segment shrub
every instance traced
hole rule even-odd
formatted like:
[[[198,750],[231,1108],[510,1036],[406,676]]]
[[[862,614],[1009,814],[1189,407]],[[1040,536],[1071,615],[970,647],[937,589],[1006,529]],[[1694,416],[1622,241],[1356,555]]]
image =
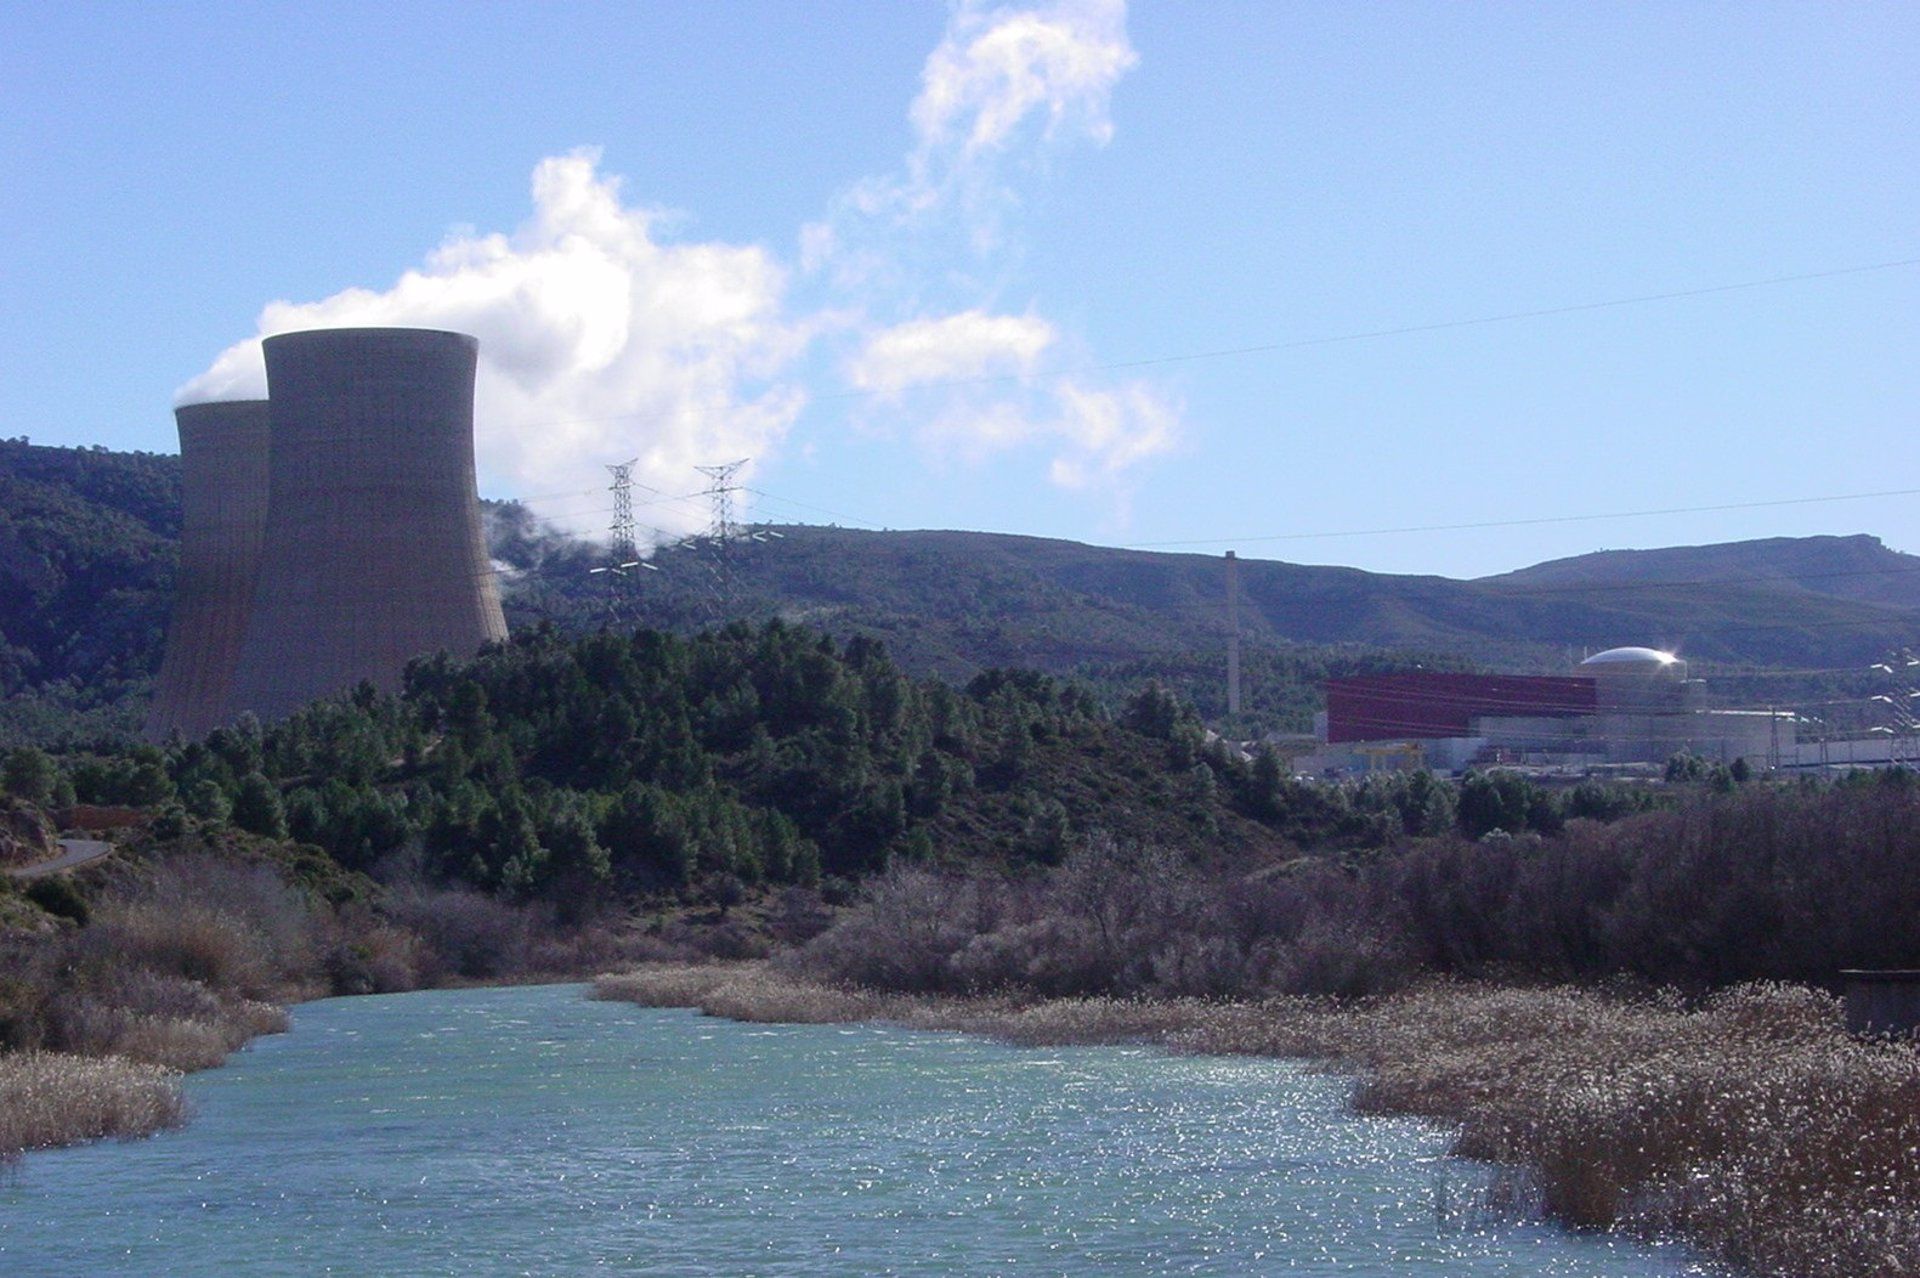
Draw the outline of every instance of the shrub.
[[[177,1126],[185,1120],[185,1105],[175,1072],[114,1057],[94,1058],[43,1052],[22,1052],[0,1057],[0,1157],[110,1136],[130,1138]]]

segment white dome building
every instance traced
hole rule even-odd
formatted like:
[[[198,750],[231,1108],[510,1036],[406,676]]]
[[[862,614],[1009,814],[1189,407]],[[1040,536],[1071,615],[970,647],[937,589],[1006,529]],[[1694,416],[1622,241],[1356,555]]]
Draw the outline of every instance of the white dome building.
[[[1629,646],[1609,649],[1586,658],[1580,665],[1580,673],[1605,678],[1624,676],[1686,678],[1687,663],[1674,653],[1646,647]]]

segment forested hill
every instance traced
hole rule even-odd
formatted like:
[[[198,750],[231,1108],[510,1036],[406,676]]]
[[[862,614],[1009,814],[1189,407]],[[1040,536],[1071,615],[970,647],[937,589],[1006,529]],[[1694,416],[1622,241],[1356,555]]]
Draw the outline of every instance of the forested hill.
[[[1763,665],[1864,665],[1920,634],[1920,609],[1820,592],[1813,573],[1795,579],[1776,562],[1799,543],[1786,539],[1724,547],[1720,567],[1677,582],[1606,579],[1590,585],[1518,579],[1468,581],[1242,559],[1240,565],[1243,635],[1251,645],[1344,644],[1423,650],[1523,668],[1561,668],[1570,650],[1653,643],[1678,646],[1696,660]],[[789,527],[782,538],[737,549],[732,556],[739,600],[829,627],[849,622],[875,627],[909,660],[1031,665],[1061,671],[1089,661],[1124,661],[1152,652],[1218,651],[1223,647],[1225,580],[1221,557],[1114,549],[1053,540],[972,532],[870,532],[818,527]],[[662,572],[645,577],[642,597],[670,610],[686,607],[708,588],[694,558],[708,552],[696,545],[661,557]]]
[[[429,877],[565,903],[608,883],[625,892],[698,887],[724,898],[721,881],[812,884],[827,876],[856,880],[901,857],[1050,862],[1097,834],[1205,855],[1220,847],[1281,856],[1308,829],[1325,842],[1378,840],[1381,829],[1443,827],[1452,815],[1434,786],[1373,791],[1375,807],[1361,812],[1287,781],[1271,758],[1256,767],[1206,741],[1196,719],[1166,694],[1149,688],[1117,720],[1100,711],[1086,691],[1034,672],[985,673],[964,687],[906,677],[871,639],[847,641],[775,621],[753,629],[741,622],[688,639],[656,631],[571,637],[538,626],[463,663],[439,655],[410,665],[401,696],[378,696],[370,689],[308,707],[280,724],[217,729],[205,743],[67,757],[66,782],[80,802],[181,805],[184,815],[318,846],[352,870],[413,850]]]
[[[0,698],[34,689],[69,713],[140,697],[159,662],[177,563],[181,497],[179,459],[175,456],[35,446],[16,438],[0,441]]]
[[[1152,677],[1168,682],[1214,720],[1224,714],[1224,563],[1218,556],[1134,551],[1002,534],[793,526],[721,551],[703,540],[663,549],[614,611],[598,548],[555,535],[515,503],[490,503],[489,527],[511,625],[524,628],[545,619],[570,632],[639,624],[686,633],[736,617],[797,621],[844,636],[878,637],[907,672],[962,682],[989,667],[1033,668],[1083,679],[1112,707]],[[1477,582],[1242,559],[1241,583],[1248,707],[1241,729],[1306,728],[1325,677],[1414,665],[1559,671],[1583,649],[1646,643],[1676,646],[1699,665],[1863,668],[1893,647],[1920,641],[1920,576],[1904,573],[1913,560],[1866,538],[1807,538],[1580,557]],[[174,456],[37,446],[0,440],[0,696],[0,741],[131,728],[160,657],[177,555],[180,469]],[[1759,692],[1789,703],[1796,691],[1775,680]]]

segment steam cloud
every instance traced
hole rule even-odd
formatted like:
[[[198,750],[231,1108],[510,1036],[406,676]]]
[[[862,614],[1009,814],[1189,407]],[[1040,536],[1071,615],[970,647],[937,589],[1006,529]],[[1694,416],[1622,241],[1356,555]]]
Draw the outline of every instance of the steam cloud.
[[[527,497],[562,526],[585,532],[604,523],[604,464],[638,454],[635,479],[671,497],[698,486],[694,465],[739,457],[767,458],[808,403],[799,362],[820,342],[850,343],[838,365],[849,386],[872,397],[861,413],[912,411],[920,441],[936,457],[976,461],[1019,447],[1046,446],[1048,477],[1063,488],[1125,491],[1130,473],[1177,440],[1179,410],[1144,382],[1107,388],[1036,370],[1060,342],[1055,326],[1037,314],[996,314],[985,304],[992,292],[951,267],[955,255],[987,271],[1001,251],[1022,163],[1069,143],[1110,139],[1109,95],[1136,58],[1126,39],[1122,0],[1068,0],[1017,10],[961,4],[923,68],[921,89],[908,111],[914,142],[896,173],[860,179],[839,193],[823,220],[800,229],[797,269],[811,296],[797,304],[789,269],[765,247],[663,240],[653,210],[623,201],[619,179],[599,172],[600,151],[588,148],[542,160],[532,174],[532,216],[512,234],[456,233],[385,291],[353,288],[313,303],[272,302],[261,312],[256,336],[231,347],[177,393],[177,403],[263,396],[262,337],[300,329],[371,325],[447,328],[480,338],[475,440],[482,477]],[[705,520],[699,502],[648,504],[645,517],[667,534],[690,531]],[[945,307],[928,301],[936,286],[953,293]]]
[[[665,492],[685,492],[695,465],[723,456],[763,455],[791,424],[805,400],[797,386],[781,385],[750,395],[742,385],[779,374],[804,345],[804,329],[783,316],[784,271],[763,249],[719,244],[663,244],[654,236],[651,212],[621,203],[618,179],[597,174],[598,152],[583,150],[542,161],[533,173],[533,217],[512,235],[454,236],[385,293],[354,288],[310,304],[271,303],[258,320],[261,337],[301,329],[366,325],[433,327],[472,333],[480,339],[481,358],[476,387],[476,447],[482,473],[541,497],[605,487],[604,462],[625,460],[640,442],[636,478]],[[266,391],[259,337],[230,348],[178,394],[180,402],[260,396]],[[669,505],[653,509],[666,529],[680,532],[700,522],[698,508]],[[586,528],[603,521],[596,512],[571,521]],[[556,504],[556,518],[569,522],[566,506]]]

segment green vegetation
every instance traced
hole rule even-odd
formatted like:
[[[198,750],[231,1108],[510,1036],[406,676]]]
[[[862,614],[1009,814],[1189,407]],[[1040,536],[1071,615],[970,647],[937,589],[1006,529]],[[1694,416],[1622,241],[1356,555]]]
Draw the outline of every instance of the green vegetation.
[[[20,440],[0,440],[0,745],[31,740],[50,745],[133,728],[158,664],[178,553],[180,490],[178,458],[146,454],[39,447]]]
[[[1098,836],[1150,844],[1194,861],[1284,862],[1303,849],[1357,853],[1385,849],[1410,836],[1554,833],[1570,818],[1613,819],[1652,805],[1653,792],[1594,784],[1552,791],[1510,772],[1469,777],[1457,786],[1420,771],[1331,786],[1294,779],[1270,752],[1247,758],[1208,737],[1191,707],[1151,682],[1111,717],[1086,690],[1034,672],[984,671],[963,688],[907,677],[871,639],[847,641],[774,621],[756,629],[740,624],[687,639],[654,631],[569,638],[550,626],[533,629],[465,664],[438,657],[413,664],[397,697],[362,689],[264,729],[248,722],[197,743],[69,752],[52,775],[38,752],[17,754],[22,787],[68,791],[81,802],[158,809],[163,831],[226,827],[318,848],[347,870],[393,872],[576,909],[583,900],[662,894],[708,898],[740,887],[847,884],[899,863],[1049,865]]]

